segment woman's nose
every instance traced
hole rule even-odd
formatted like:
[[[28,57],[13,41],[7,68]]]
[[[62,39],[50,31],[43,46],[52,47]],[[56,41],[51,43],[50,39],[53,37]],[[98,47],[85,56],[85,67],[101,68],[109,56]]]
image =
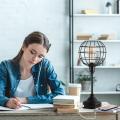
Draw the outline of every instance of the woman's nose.
[[[33,56],[32,60],[35,61],[39,58],[37,56]]]

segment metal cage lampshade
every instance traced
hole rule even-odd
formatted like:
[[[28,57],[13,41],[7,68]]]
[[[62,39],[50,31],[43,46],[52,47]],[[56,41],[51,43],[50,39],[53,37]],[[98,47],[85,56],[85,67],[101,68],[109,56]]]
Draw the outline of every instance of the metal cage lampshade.
[[[95,67],[98,66],[103,63],[106,57],[106,48],[105,46],[101,41],[97,40],[90,40],[82,42],[79,48],[79,55],[80,59],[83,64],[88,66],[89,67],[91,82],[91,93],[89,97],[86,101],[83,102],[84,108],[93,109],[101,106],[101,102],[96,99],[93,93],[93,75],[95,71]]]

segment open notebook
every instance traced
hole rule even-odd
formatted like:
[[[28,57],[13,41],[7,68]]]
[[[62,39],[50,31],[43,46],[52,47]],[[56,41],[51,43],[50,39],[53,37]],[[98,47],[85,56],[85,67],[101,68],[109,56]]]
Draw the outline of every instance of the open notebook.
[[[0,111],[13,111],[16,110],[14,111],[19,110],[23,110],[36,109],[44,109],[49,110],[50,109],[54,109],[54,108],[53,104],[22,104],[20,108],[18,109],[11,109],[7,107],[0,106]]]

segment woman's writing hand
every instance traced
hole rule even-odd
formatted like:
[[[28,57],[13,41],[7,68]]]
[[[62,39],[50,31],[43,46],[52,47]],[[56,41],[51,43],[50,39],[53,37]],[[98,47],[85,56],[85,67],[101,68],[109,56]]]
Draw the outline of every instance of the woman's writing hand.
[[[19,99],[15,98],[10,98],[8,102],[6,103],[6,107],[17,109],[21,107],[21,103]]]

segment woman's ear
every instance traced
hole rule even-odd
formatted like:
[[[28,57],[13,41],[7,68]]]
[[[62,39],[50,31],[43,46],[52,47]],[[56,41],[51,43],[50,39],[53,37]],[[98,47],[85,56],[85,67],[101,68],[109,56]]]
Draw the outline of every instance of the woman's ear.
[[[23,52],[24,50],[23,46],[22,48],[21,48]]]
[[[23,44],[22,49],[23,52],[25,48],[26,48]]]

